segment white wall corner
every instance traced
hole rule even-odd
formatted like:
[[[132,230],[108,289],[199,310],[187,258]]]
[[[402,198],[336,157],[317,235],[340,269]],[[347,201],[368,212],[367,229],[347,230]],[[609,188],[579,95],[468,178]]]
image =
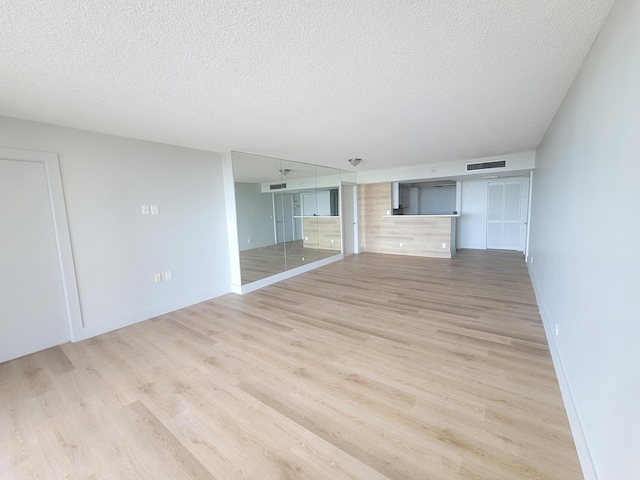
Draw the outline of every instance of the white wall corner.
[[[240,255],[238,234],[236,210],[235,187],[233,169],[232,152],[225,152],[221,154],[222,160],[223,178],[228,239],[231,277],[231,290],[234,287],[241,287]]]

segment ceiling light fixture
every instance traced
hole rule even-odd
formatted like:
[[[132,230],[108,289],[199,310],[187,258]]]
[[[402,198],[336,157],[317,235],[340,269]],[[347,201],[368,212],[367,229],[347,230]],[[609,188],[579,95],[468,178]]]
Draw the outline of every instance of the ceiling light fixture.
[[[287,175],[290,173],[291,169],[280,169],[279,171],[281,174],[286,176]]]
[[[360,158],[352,158],[348,160],[351,165],[355,167],[359,165],[358,164],[363,160]]]

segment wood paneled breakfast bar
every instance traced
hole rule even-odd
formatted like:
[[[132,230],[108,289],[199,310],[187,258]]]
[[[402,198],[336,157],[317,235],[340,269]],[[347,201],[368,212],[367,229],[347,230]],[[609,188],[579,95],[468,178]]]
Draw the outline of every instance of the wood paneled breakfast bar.
[[[390,215],[391,195],[391,188],[389,183],[363,185],[359,186],[359,236],[361,249],[368,252],[395,254],[441,258],[450,258],[456,253],[456,231],[458,215]]]
[[[303,216],[294,218],[302,218],[303,246],[306,248],[312,248],[341,251],[341,217],[337,216]]]
[[[389,243],[384,247],[389,251],[384,253],[392,253],[418,256],[442,258],[450,258],[456,253],[456,220],[459,215],[385,215],[382,219],[382,224],[386,233],[380,236],[379,241]]]

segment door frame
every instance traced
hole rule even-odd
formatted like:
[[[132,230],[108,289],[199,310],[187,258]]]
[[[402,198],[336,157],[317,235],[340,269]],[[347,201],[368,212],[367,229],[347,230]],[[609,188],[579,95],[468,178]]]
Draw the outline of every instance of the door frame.
[[[9,160],[40,163],[44,164],[51,210],[56,248],[61,276],[70,338],[73,343],[82,338],[81,332],[84,327],[82,317],[71,242],[68,224],[58,155],[56,153],[0,147],[0,158]]]
[[[525,256],[525,262],[529,262],[529,244],[530,234],[531,212],[531,198],[533,187],[533,176],[534,172],[532,170],[529,174],[529,186],[527,194],[527,199],[526,224],[525,228],[526,228],[525,248],[524,252]]]

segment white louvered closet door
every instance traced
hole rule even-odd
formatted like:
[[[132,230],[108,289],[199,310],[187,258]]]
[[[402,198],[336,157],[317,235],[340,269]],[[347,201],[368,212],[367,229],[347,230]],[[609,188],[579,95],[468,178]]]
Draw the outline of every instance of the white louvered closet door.
[[[492,182],[488,184],[487,223],[487,248],[496,249],[518,250],[520,230],[521,194],[521,180],[501,182]]]

